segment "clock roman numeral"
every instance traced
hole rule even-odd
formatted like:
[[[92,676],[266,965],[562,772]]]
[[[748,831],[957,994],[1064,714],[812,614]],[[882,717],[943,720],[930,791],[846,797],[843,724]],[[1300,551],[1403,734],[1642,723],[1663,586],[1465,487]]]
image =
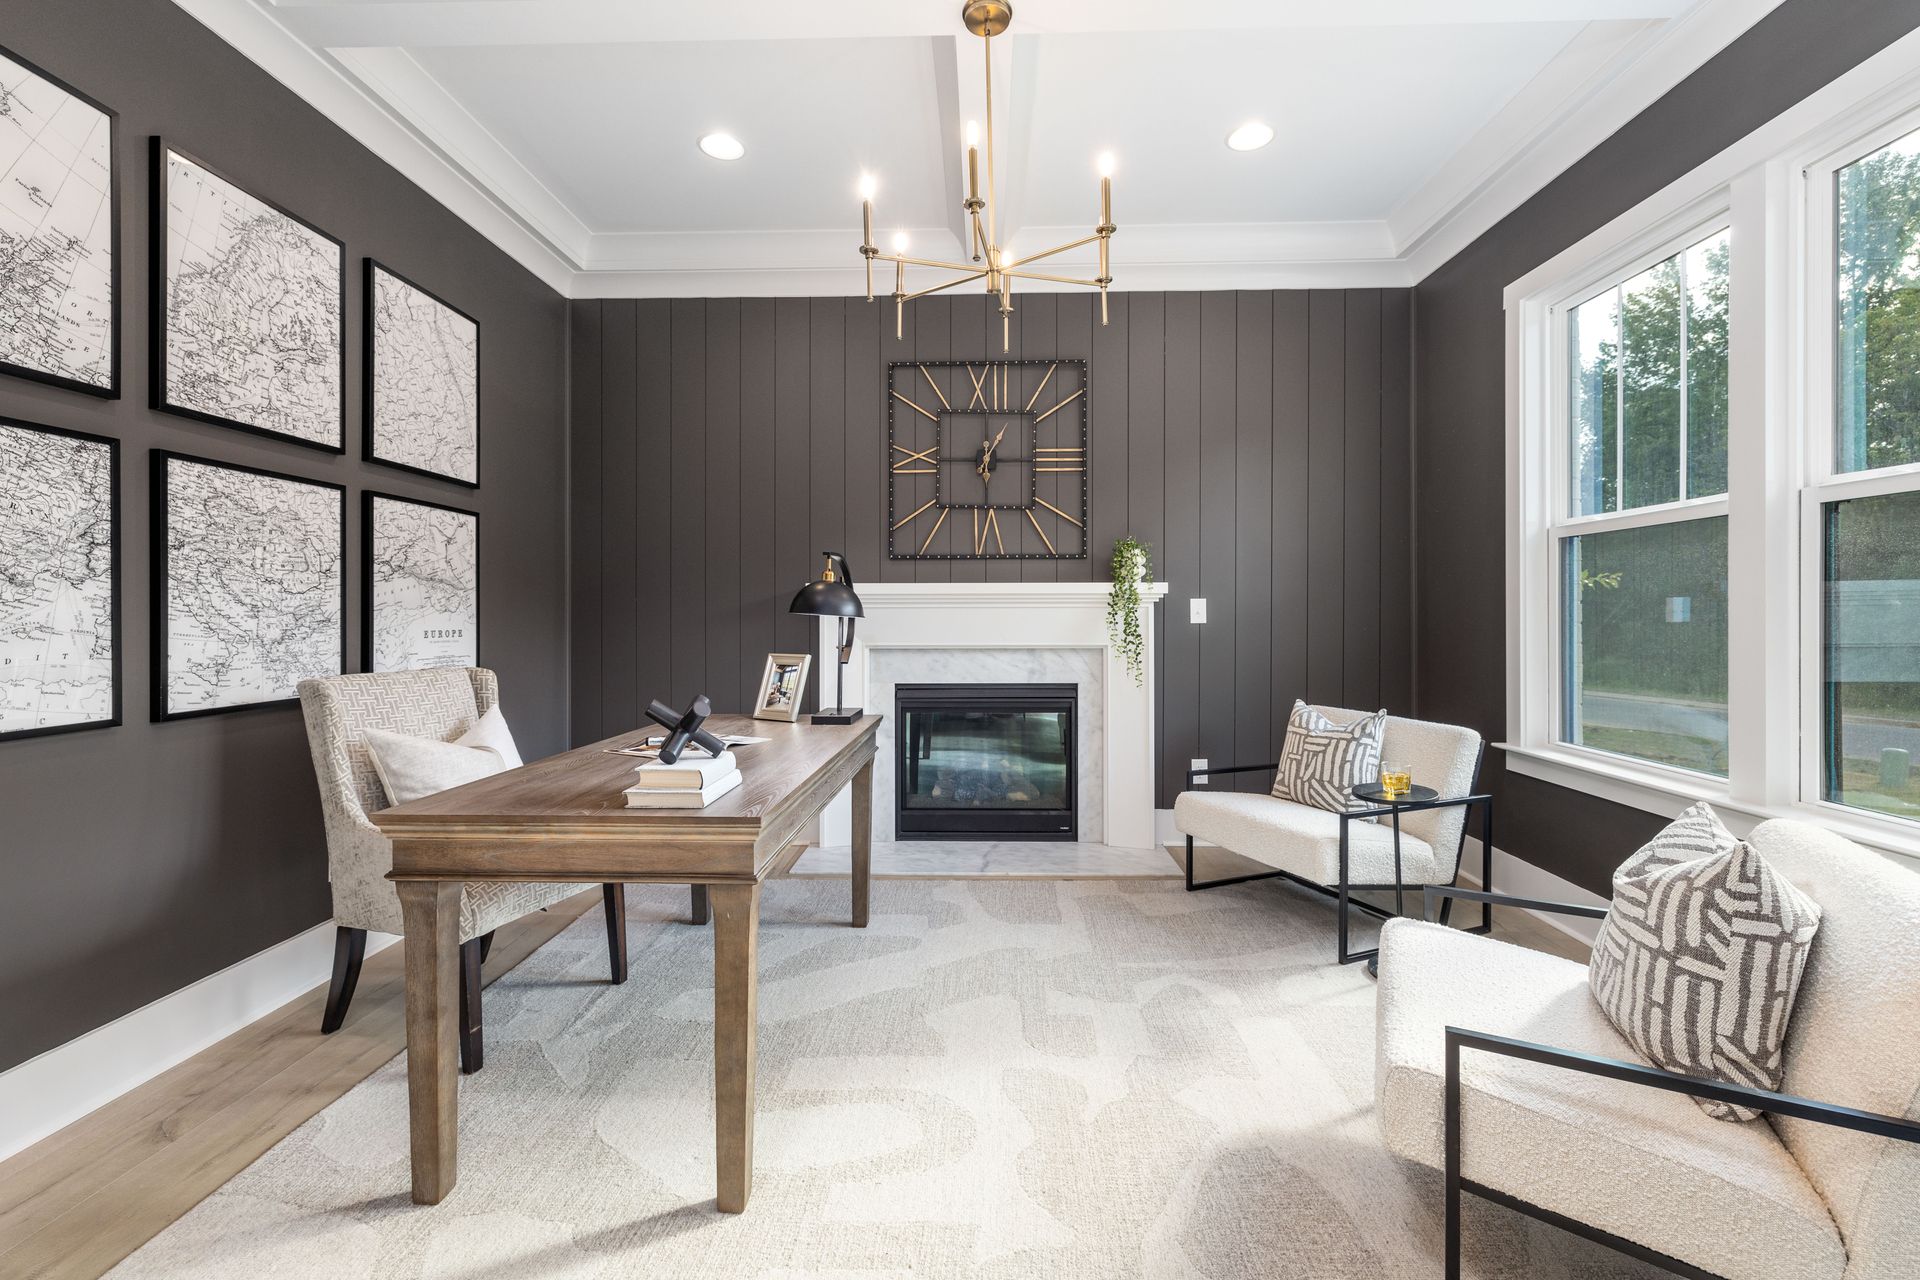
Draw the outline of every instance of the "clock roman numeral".
[[[1054,413],[1080,397],[1084,393],[1085,387],[1077,390],[1047,410],[1038,415],[1033,422],[1036,426]]]
[[[951,405],[944,393],[923,364],[918,367],[924,378],[940,400],[944,409],[951,413]]]
[[[894,397],[937,424],[939,420],[939,416],[916,403],[896,390],[890,392]]]
[[[915,451],[894,443],[893,448],[907,455],[893,464],[891,469],[894,474],[912,475],[935,474],[937,444],[926,449]],[[915,467],[915,463],[926,463],[927,467]]]

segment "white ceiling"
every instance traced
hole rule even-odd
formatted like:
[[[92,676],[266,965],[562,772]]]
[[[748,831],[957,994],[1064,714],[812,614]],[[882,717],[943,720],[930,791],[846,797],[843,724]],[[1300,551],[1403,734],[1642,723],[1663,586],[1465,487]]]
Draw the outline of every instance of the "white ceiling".
[[[176,0],[573,296],[849,292],[859,286],[857,175],[878,174],[880,234],[907,229],[918,252],[954,252],[964,177],[961,122],[984,117],[981,43],[960,27],[959,0],[844,0],[833,6],[736,0]],[[1097,213],[1096,153],[1115,153],[1115,287],[1409,282],[1498,217],[1774,6],[1771,0],[1018,0],[1011,32],[993,43],[1002,226],[1023,249],[1087,232]],[[1259,152],[1230,152],[1223,137],[1246,119],[1266,120],[1278,136]],[[695,142],[714,129],[734,133],[748,149],[737,163],[709,160]]]

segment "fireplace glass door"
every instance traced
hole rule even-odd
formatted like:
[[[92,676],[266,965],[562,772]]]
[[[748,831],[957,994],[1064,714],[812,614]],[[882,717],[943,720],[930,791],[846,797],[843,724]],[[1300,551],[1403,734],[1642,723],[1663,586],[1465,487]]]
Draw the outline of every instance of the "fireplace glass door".
[[[1009,685],[896,685],[898,739],[896,832],[899,839],[1076,839],[1076,686],[1069,684],[1017,684]]]

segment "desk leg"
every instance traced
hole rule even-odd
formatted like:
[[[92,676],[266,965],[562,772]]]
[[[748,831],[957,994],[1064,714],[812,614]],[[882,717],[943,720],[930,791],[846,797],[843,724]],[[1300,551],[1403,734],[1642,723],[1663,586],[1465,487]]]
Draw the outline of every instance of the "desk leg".
[[[743,1213],[751,1193],[757,1022],[757,934],[760,886],[756,884],[715,884],[708,887],[713,916],[715,971],[714,1004],[717,1208],[723,1213]]]
[[[873,784],[874,762],[870,758],[854,776],[851,791],[852,817],[851,878],[852,894],[852,926],[864,929],[868,924],[873,815]]]
[[[458,1097],[457,1015],[459,1006],[458,927],[462,885],[459,881],[400,881],[396,885],[404,920],[405,1017],[408,1057],[412,1198],[416,1204],[437,1204],[449,1194],[457,1181]]]

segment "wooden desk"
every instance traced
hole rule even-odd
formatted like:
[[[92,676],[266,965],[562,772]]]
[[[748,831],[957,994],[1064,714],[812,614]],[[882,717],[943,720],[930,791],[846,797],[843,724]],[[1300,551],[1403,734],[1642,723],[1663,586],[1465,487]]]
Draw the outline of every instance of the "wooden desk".
[[[714,1001],[717,1206],[722,1212],[743,1212],[750,1194],[755,1070],[757,930],[761,882],[784,867],[783,854],[809,821],[849,782],[853,783],[852,924],[864,928],[868,919],[873,763],[879,715],[868,715],[850,726],[817,726],[714,716],[708,729],[771,738],[738,752],[743,785],[702,810],[627,809],[622,798],[638,760],[606,750],[646,736],[638,730],[373,815],[373,820],[393,842],[394,870],[405,928],[406,1013],[413,1201],[426,1205],[441,1202],[457,1182],[457,934],[462,883],[483,880],[598,883],[641,882],[705,885],[711,902],[715,975]]]

